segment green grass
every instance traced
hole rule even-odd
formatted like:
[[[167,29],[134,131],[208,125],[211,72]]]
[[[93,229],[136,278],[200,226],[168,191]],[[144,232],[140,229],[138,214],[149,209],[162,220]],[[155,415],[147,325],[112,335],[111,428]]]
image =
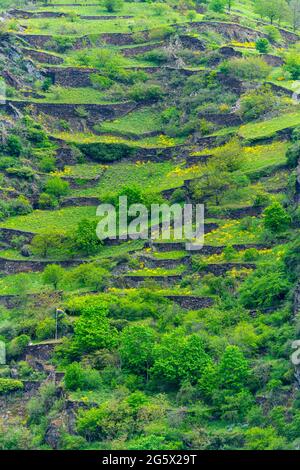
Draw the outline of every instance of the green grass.
[[[132,19],[113,18],[108,20],[88,20],[79,18],[74,21],[66,17],[56,18],[38,18],[22,19],[21,23],[26,26],[26,34],[33,34],[60,35],[76,36],[92,34],[113,33],[132,33],[132,25],[134,25],[134,31],[142,31],[146,29],[158,28],[162,26],[167,26],[173,22],[183,23],[188,21],[187,17],[168,8],[166,13],[161,15],[151,14],[151,8],[148,14],[148,4],[147,6],[147,15],[145,15],[145,10],[138,15],[134,15],[134,24]],[[202,20],[202,15],[197,15],[198,20]],[[87,14],[95,16],[95,13],[91,11]],[[120,10],[119,15],[125,14]]]
[[[57,87],[51,87],[50,91],[44,95],[44,98],[40,99],[31,99],[32,102],[64,103],[69,104],[103,104],[116,103],[111,97],[107,98],[107,93],[97,90],[91,87],[79,88],[71,88],[61,87],[55,86]]]
[[[240,127],[238,134],[242,137],[246,139],[252,140],[266,137],[271,137],[281,130],[289,128],[293,128],[300,125],[300,111],[282,115],[269,120],[252,123],[249,123],[245,125]]]
[[[123,117],[113,121],[108,121],[104,122],[101,126],[101,130],[109,132],[114,131],[126,134],[133,134],[137,135],[142,134],[148,132],[157,131],[161,130],[162,125],[161,124],[159,113],[153,108],[145,108],[132,112]]]
[[[53,231],[56,230],[66,231],[66,232],[75,228],[80,220],[84,218],[89,218],[96,217],[96,207],[78,207],[68,208],[70,207],[54,211],[44,210],[36,210],[30,214],[26,215],[12,217],[1,223],[0,227],[16,229],[37,233],[47,230]]]
[[[132,185],[138,187],[144,192],[158,193],[166,189],[175,188],[181,186],[185,179],[198,176],[200,169],[196,167],[187,172],[179,166],[176,166],[172,161],[161,163],[152,162],[138,163],[127,163],[123,162],[117,163],[108,167],[96,187],[72,190],[72,196],[98,196],[100,199],[109,195],[117,194],[123,186]],[[117,180],[118,184],[114,184]]]
[[[19,274],[10,275],[0,279],[0,295],[20,295],[30,293],[35,293],[43,291],[48,290],[43,284],[42,277],[42,273],[21,273]]]
[[[185,139],[181,138],[170,138],[163,135],[152,137],[148,137],[137,141],[126,138],[107,135],[102,135],[98,136],[92,133],[86,133],[56,132],[52,134],[52,136],[64,140],[67,142],[76,144],[77,143],[87,144],[100,142],[98,143],[118,144],[118,143],[127,145],[132,147],[149,148],[166,148],[175,146],[184,143]]]

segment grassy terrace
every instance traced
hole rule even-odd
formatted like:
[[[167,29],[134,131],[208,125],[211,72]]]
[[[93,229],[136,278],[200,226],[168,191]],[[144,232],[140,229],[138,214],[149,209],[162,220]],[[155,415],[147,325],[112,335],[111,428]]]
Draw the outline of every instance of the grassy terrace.
[[[81,218],[88,218],[95,217],[96,211],[94,207],[75,207],[73,208],[65,208],[53,211],[45,210],[37,210],[30,214],[21,216],[12,217],[6,221],[1,223],[0,227],[3,227],[22,230],[37,233],[48,229],[52,231],[59,230],[66,231],[74,229]]]
[[[254,31],[269,33],[268,54],[283,57],[292,48],[287,39],[275,38],[278,18],[273,20],[273,29],[266,30],[254,8],[254,0],[233,0],[232,11],[214,12],[212,0],[207,0],[203,14],[195,13],[196,6],[188,1],[127,0],[109,14],[102,0],[92,6],[73,4],[75,0],[52,0],[57,5],[25,4],[21,10],[64,13],[64,17],[8,19],[10,48],[1,49],[1,67],[9,72],[9,101],[23,100],[18,107],[25,116],[10,118],[0,115],[4,138],[0,146],[0,230],[8,239],[0,244],[0,296],[15,295],[15,299],[0,298],[0,337],[7,345],[8,365],[0,368],[0,449],[8,448],[132,450],[137,449],[265,450],[298,449],[300,413],[290,346],[297,337],[294,294],[299,285],[299,209],[293,188],[300,143],[300,106],[275,87],[261,90],[267,80],[290,90],[294,87],[286,66],[267,68],[260,59],[262,42],[255,44]],[[112,203],[123,193],[133,202],[158,203],[205,202],[204,250],[189,251],[187,231],[180,237],[172,227],[163,231],[154,224],[150,239],[98,243],[95,235],[96,207],[85,204]],[[99,72],[87,82],[85,73],[70,73],[70,87],[53,85],[44,71],[49,65],[30,61],[33,73],[27,72],[26,50],[23,58],[11,53],[22,35],[47,35],[43,52],[52,51],[64,61],[59,67],[95,68]],[[27,393],[6,391],[16,380],[35,381],[39,375],[34,359],[26,366],[26,344],[52,342],[57,335],[61,343],[55,356],[45,363],[67,374],[58,385],[47,380],[39,390],[31,392],[27,407]],[[122,117],[106,121],[99,109],[88,112],[88,104],[107,105],[109,117],[123,113],[112,104],[126,102],[122,109],[134,109]],[[108,45],[101,35],[126,32],[125,45]],[[42,235],[30,242],[1,229],[18,230]],[[125,57],[125,50],[149,45],[152,52]],[[227,56],[222,46],[229,46],[242,53],[243,61]],[[79,400],[80,413],[64,413],[71,400]],[[183,31],[196,40],[192,46],[177,35]],[[127,69],[151,67],[148,73],[129,73]],[[189,23],[205,20],[205,31]],[[282,26],[292,28],[289,18],[281,18]],[[244,124],[231,118],[234,108]],[[30,268],[44,271],[16,273]],[[106,16],[102,19],[85,19],[81,17]],[[227,80],[220,80],[219,72],[227,74]],[[220,115],[220,124],[212,117],[208,115]],[[183,74],[188,67],[197,73]],[[300,48],[294,59],[300,63]],[[55,308],[63,312],[55,319]],[[36,299],[25,294],[42,294]],[[151,230],[151,219],[144,224]],[[230,128],[225,122],[238,123]]]
[[[53,133],[53,137],[64,140],[68,143],[80,144],[101,143],[108,143],[123,144],[134,147],[147,148],[166,148],[175,146],[184,143],[185,139],[181,138],[168,138],[163,135],[159,136],[145,138],[137,141],[131,140],[125,138],[106,135],[100,136],[90,133],[78,133],[60,132],[58,133]]]
[[[109,132],[114,131],[126,134],[132,134],[139,135],[147,132],[158,131],[162,130],[162,126],[159,114],[155,109],[155,107],[150,108],[144,108],[130,113],[123,117],[113,121],[107,121],[101,124],[101,130]]]
[[[86,88],[71,88],[61,87],[56,86],[51,89],[43,98],[39,99],[31,98],[31,102],[36,103],[42,102],[46,103],[71,104],[115,104],[121,101],[117,100],[109,99],[105,93],[92,88],[84,87]]]
[[[249,123],[241,127],[238,132],[240,136],[246,139],[253,140],[261,138],[265,138],[274,136],[277,132],[285,129],[297,127],[300,123],[300,111],[295,111],[295,112],[279,116],[272,119],[260,122]]]
[[[123,19],[114,18],[107,20],[96,19],[90,20],[80,19],[73,16],[69,18],[68,17],[50,18],[33,18],[20,20],[21,25],[26,26],[26,34],[66,35],[71,36],[90,34],[107,33],[131,33],[133,28],[135,32],[147,29],[155,28],[174,23],[184,23],[189,20],[167,6],[158,13],[157,9],[149,7],[149,14],[145,15],[142,5],[138,5],[138,10],[131,12],[124,9],[120,15],[127,15],[134,14],[135,17],[134,26],[131,18],[127,19]],[[73,12],[79,15],[95,16],[106,15],[107,11],[101,9],[91,12],[78,7],[82,11],[72,9]],[[198,21],[202,20],[202,15],[198,14],[194,20]]]
[[[106,170],[98,185],[92,188],[72,190],[72,196],[96,196],[101,199],[109,194],[117,194],[119,190],[122,186],[133,185],[146,192],[159,192],[171,188],[175,188],[181,186],[185,179],[191,178],[199,176],[201,170],[197,167],[186,169],[169,161],[164,163],[146,162],[128,163],[122,162],[109,166]],[[113,185],[117,178],[118,186]],[[77,167],[80,172],[80,164]]]

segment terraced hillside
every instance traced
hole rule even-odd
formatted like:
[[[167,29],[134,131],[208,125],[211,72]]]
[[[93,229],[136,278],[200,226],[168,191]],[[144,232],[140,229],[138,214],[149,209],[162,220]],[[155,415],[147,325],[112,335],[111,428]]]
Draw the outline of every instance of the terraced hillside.
[[[289,360],[299,333],[300,286],[299,194],[300,188],[300,50],[298,34],[300,3],[274,0],[274,17],[263,8],[266,0],[133,2],[117,0],[81,2],[57,0],[45,3],[3,2],[0,35],[1,104],[0,179],[0,338],[6,350],[6,363],[0,367],[0,449],[195,450],[245,449],[250,450],[298,449],[300,428],[299,392],[300,376],[296,363]],[[186,240],[177,240],[172,227],[168,235],[149,222],[147,239],[101,241],[96,237],[97,207],[102,202],[117,205],[119,196],[126,196],[131,204],[205,204],[205,242],[202,249],[187,251]]]

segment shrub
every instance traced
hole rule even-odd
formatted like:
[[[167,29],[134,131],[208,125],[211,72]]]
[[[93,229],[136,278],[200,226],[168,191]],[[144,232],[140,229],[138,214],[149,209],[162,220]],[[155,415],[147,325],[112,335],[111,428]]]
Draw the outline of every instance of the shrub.
[[[240,296],[240,300],[243,306],[247,308],[266,308],[276,306],[283,300],[284,300],[290,288],[289,282],[282,271],[278,270],[275,267],[271,269],[267,268],[261,268],[250,274],[241,286],[239,290]]]
[[[276,108],[280,102],[278,98],[274,95],[269,87],[264,86],[259,89],[254,90],[250,90],[243,95],[240,100],[240,107],[239,112],[244,119],[249,120],[257,119],[264,114],[271,111]]]
[[[209,9],[217,13],[223,13],[225,9],[226,4],[226,0],[211,0],[209,4]]]
[[[43,172],[49,173],[55,170],[56,164],[56,160],[54,156],[50,155],[46,155],[40,160],[39,165],[39,169]]]
[[[59,203],[57,198],[54,196],[50,194],[44,192],[40,194],[38,202],[39,208],[44,209],[49,209],[57,207]]]
[[[58,198],[59,198],[68,194],[69,188],[69,183],[56,176],[48,179],[46,183],[44,188],[46,193],[47,193]]]
[[[267,53],[269,49],[269,41],[265,38],[261,38],[257,40],[255,46],[256,44],[256,49],[261,53]]]
[[[115,12],[119,10],[123,7],[123,0],[104,0],[104,5],[108,12]]]
[[[45,318],[45,319],[39,322],[36,329],[36,335],[37,339],[41,341],[47,339],[54,338],[55,334],[56,326],[55,319],[53,318]]]
[[[264,62],[264,60],[259,57],[247,57],[243,58],[233,58],[223,63],[220,68],[222,72],[240,79],[245,80],[263,79],[267,77],[271,69],[271,67]]]
[[[296,141],[298,142],[294,142],[291,146],[290,145],[286,153],[287,163],[290,169],[291,168],[295,168],[298,164],[299,159],[300,161],[300,141]]]
[[[93,220],[86,219],[82,219],[79,223],[72,237],[72,247],[75,252],[86,255],[92,255],[98,252],[102,245],[102,241],[98,239],[96,231],[97,225],[97,221]]]
[[[0,378],[0,394],[6,394],[13,391],[22,390],[23,388],[23,384],[21,381],[13,379],[7,378]]]
[[[275,202],[269,206],[264,210],[263,215],[263,219],[264,225],[266,229],[273,233],[279,233],[287,229],[291,222],[291,218],[282,205],[278,202]]]
[[[19,157],[20,156],[22,152],[23,146],[22,142],[19,136],[15,135],[11,134],[13,135],[9,135],[6,142],[6,150],[8,154],[15,157]]]
[[[33,209],[29,201],[26,197],[21,195],[17,199],[12,201],[10,208],[10,213],[13,215],[25,215],[31,213]]]
[[[300,79],[300,54],[296,51],[290,51],[285,57],[285,62],[284,69],[291,74],[291,79],[296,80]]]
[[[130,89],[129,94],[129,98],[133,100],[138,102],[145,101],[157,101],[163,96],[163,92],[162,88],[158,85],[157,85],[136,84]]]
[[[10,358],[16,358],[22,355],[25,349],[28,345],[30,341],[30,337],[24,334],[23,334],[19,336],[18,336],[11,340],[11,341],[8,345],[7,349],[7,353]]]
[[[100,376],[98,371],[90,368],[84,367],[79,363],[73,361],[66,369],[64,380],[65,385],[67,390],[73,391],[80,390],[94,390],[99,388],[101,384]]]
[[[46,284],[52,284],[55,290],[57,290],[59,284],[62,280],[64,276],[64,270],[61,266],[57,265],[49,265],[44,269],[43,276],[43,282]]]

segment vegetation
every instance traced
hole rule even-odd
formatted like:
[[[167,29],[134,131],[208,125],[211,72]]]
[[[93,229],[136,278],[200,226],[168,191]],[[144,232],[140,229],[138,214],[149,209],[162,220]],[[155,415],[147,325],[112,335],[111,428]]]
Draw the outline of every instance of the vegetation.
[[[34,4],[34,13],[29,2],[0,2],[3,12],[0,33],[4,43],[1,54],[6,104],[1,108],[0,177],[0,341],[5,345],[6,363],[0,366],[0,450],[196,450],[298,450],[300,426],[298,368],[290,359],[299,331],[299,169],[300,147],[300,117],[298,81],[300,74],[299,32],[300,13],[299,0],[211,0],[149,1],[106,0],[94,5],[62,1]],[[154,204],[205,204],[204,249],[188,250],[189,233],[178,239],[175,216],[170,228],[159,229],[163,220],[139,220],[140,231],[149,232],[144,239],[125,239],[121,218],[121,195],[144,214]],[[118,239],[98,240],[97,224],[107,222],[107,231],[111,236],[115,216]],[[107,219],[96,210],[100,202],[116,208]],[[130,211],[126,223],[136,224],[135,215]],[[5,14],[12,6],[20,11]]]

